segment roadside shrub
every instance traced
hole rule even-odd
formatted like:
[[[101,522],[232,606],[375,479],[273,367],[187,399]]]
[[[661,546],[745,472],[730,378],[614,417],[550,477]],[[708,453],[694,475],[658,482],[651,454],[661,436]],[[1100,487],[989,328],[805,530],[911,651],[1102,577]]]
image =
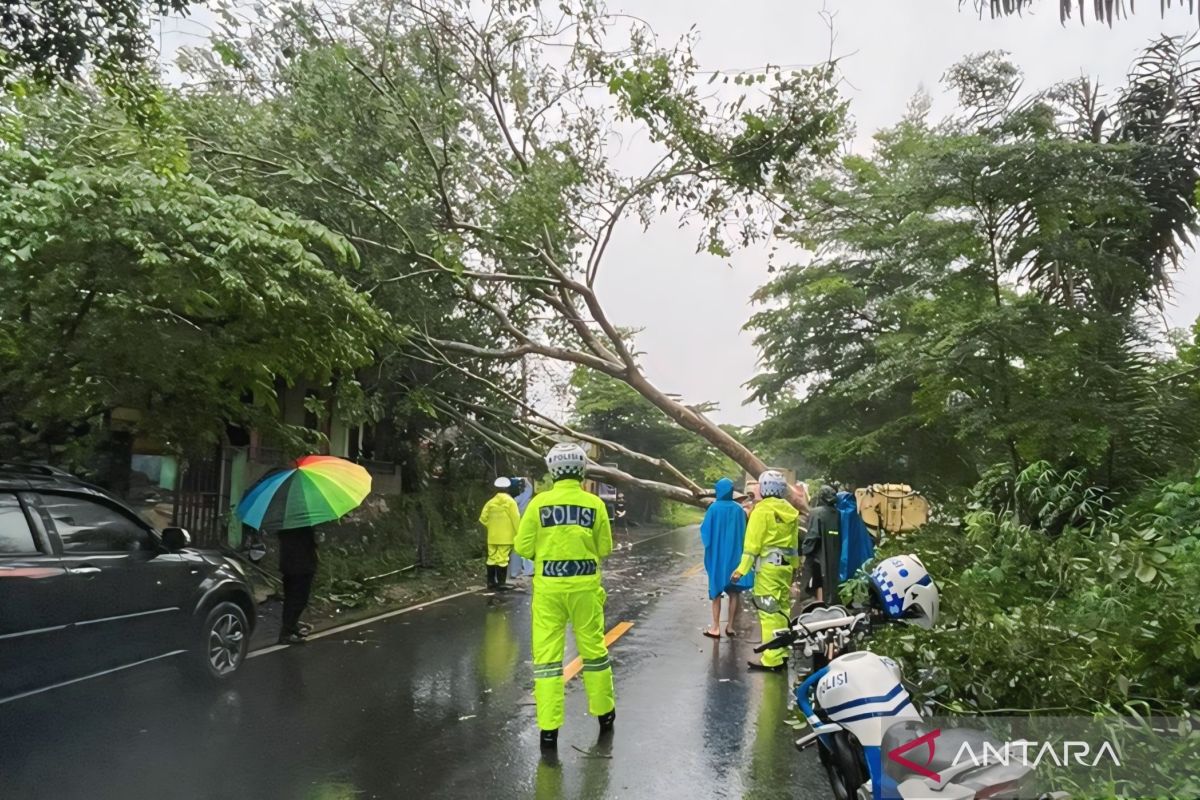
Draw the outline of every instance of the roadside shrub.
[[[1159,713],[1179,713],[1195,705],[1200,688],[1200,609],[1200,474],[1188,481],[1160,484],[1119,508],[1100,489],[1084,485],[1076,472],[1061,473],[1038,463],[1016,476],[1009,499],[996,507],[995,480],[963,511],[958,526],[927,526],[913,534],[883,543],[880,556],[909,552],[920,555],[941,588],[941,621],[932,633],[901,625],[882,632],[872,648],[900,660],[921,701],[953,711],[1050,711],[1086,713],[1132,706]]]
[[[689,505],[671,501],[664,501],[654,521],[668,527],[675,528],[698,524],[703,520],[704,514],[703,510]]]
[[[419,493],[387,496],[367,505],[341,522],[321,527],[325,538],[321,546],[322,565],[318,577],[318,593],[335,595],[353,605],[353,595],[361,592],[364,579],[412,565],[442,570],[455,570],[484,554],[485,536],[478,522],[479,509],[491,494],[487,487],[470,487],[453,491],[436,485]]]

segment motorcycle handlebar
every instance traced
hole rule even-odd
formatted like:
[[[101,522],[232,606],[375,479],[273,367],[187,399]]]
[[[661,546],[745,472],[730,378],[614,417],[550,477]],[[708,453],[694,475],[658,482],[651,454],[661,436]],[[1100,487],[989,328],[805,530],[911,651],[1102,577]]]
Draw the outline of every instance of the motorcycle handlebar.
[[[839,628],[846,628],[854,631],[865,621],[862,614],[822,620],[810,620],[806,623],[801,621],[803,616],[793,620],[791,628],[778,635],[773,639],[754,648],[753,652],[761,653],[766,650],[789,646],[802,637],[809,638]]]
[[[775,649],[788,646],[797,639],[797,634],[793,630],[789,630],[769,641],[758,646],[753,649],[753,653],[761,653],[769,649]]]
[[[861,615],[853,615],[836,618],[802,623],[798,620],[796,624],[803,624],[804,628],[807,632],[815,633],[838,628],[848,628],[852,629],[858,626],[862,618]]]

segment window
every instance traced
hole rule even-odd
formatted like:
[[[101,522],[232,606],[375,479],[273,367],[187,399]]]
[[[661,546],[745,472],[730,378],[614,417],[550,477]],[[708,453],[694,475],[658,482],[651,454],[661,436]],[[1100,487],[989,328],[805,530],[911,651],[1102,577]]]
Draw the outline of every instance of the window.
[[[62,541],[65,552],[133,552],[153,549],[150,533],[129,517],[109,507],[85,498],[60,495],[42,495],[42,505],[52,520]]]
[[[307,390],[305,393],[304,405],[304,427],[317,432],[321,429],[319,416],[314,409],[320,407],[320,399],[316,390]]]
[[[9,555],[36,554],[38,551],[31,528],[16,496],[12,494],[0,494],[0,556]]]

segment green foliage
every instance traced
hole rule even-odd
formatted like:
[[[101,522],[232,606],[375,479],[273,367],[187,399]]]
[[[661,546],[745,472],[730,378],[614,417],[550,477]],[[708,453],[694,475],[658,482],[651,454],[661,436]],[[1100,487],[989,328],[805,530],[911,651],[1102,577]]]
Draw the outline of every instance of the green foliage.
[[[318,574],[317,594],[329,596],[343,606],[354,607],[368,602],[379,585],[367,579],[414,565],[447,572],[461,572],[483,556],[487,537],[478,522],[479,510],[492,494],[486,485],[466,485],[465,489],[450,490],[441,484],[435,484],[419,492],[385,497],[385,510],[369,509],[322,528],[325,539],[321,546],[321,568]]]
[[[442,363],[448,355],[423,337],[491,348],[504,334],[503,324],[480,303],[498,298],[490,286],[467,302],[461,275],[480,261],[517,274],[530,273],[530,261],[510,241],[537,240],[548,225],[558,234],[582,177],[575,156],[565,145],[531,153],[524,167],[516,165],[493,124],[491,106],[474,105],[473,82],[453,72],[469,57],[413,19],[380,4],[362,7],[355,17],[365,38],[354,43],[329,33],[313,14],[289,7],[277,21],[264,16],[248,27],[225,15],[230,28],[218,38],[213,52],[192,51],[183,64],[203,85],[175,100],[195,148],[195,169],[216,184],[322,223],[355,243],[363,263],[352,279],[364,288],[372,305],[401,329],[416,335],[379,347],[374,365],[358,374],[376,435],[370,457],[397,460],[405,467],[406,487],[418,488],[427,477],[413,467],[423,459],[424,444],[466,416],[511,434],[516,398],[524,393],[523,373],[510,362],[455,356],[456,370]],[[495,236],[481,241],[440,217],[452,202],[456,218],[480,216]],[[473,436],[475,447],[458,447],[458,455],[476,463],[492,460],[494,447]],[[520,304],[509,313],[511,323],[536,331],[535,305]],[[428,131],[442,131],[446,136],[438,153],[429,151]],[[385,82],[362,68],[369,60],[387,75]],[[269,84],[266,94],[242,88]],[[504,168],[490,163],[502,149]],[[547,86],[529,102],[545,101]]]
[[[143,411],[143,431],[178,447],[217,440],[226,422],[253,422],[268,433],[279,427],[272,412],[277,383],[307,379],[320,384],[372,359],[371,345],[382,337],[384,318],[334,270],[353,271],[358,258],[347,242],[321,225],[218,189],[190,172],[178,138],[164,135],[148,142],[113,103],[81,93],[64,91],[12,97],[0,128],[0,278],[7,290],[0,297],[0,404],[6,424],[4,446],[45,453],[120,406]]]
[[[673,423],[632,388],[623,382],[585,368],[578,368],[572,373],[571,386],[575,393],[573,421],[587,433],[615,441],[639,452],[665,458],[688,441],[689,435]]]
[[[663,503],[654,520],[670,528],[675,528],[699,524],[703,519],[704,511],[696,507],[675,502],[668,501]]]
[[[150,32],[146,21],[149,14],[183,14],[191,3],[187,0],[61,0],[52,3],[38,0],[15,0],[0,7],[0,84],[12,72],[28,72],[40,80],[77,79],[88,62],[94,62],[109,70],[135,70],[144,66],[150,53]]]
[[[882,555],[917,551],[941,588],[942,620],[932,633],[899,626],[886,630],[873,646],[901,661],[922,701],[957,711],[984,712],[1008,709],[1088,713],[1138,706],[1156,713],[1179,714],[1195,706],[1200,679],[1200,616],[1193,598],[1200,589],[1200,478],[1154,484],[1126,508],[1114,508],[1102,490],[1081,483],[1079,473],[1059,473],[1040,463],[1022,471],[998,506],[995,484],[981,486],[959,529],[932,525],[885,545]]]
[[[201,88],[186,94],[188,125],[210,179],[296,210],[345,234],[362,250],[374,298],[401,325],[439,342],[434,348],[417,341],[388,363],[380,389],[400,397],[417,387],[430,393],[442,415],[466,414],[495,433],[530,444],[529,431],[513,430],[510,395],[525,389],[513,368],[477,356],[481,350],[512,355],[515,345],[576,364],[605,359],[613,345],[591,289],[611,235],[624,214],[649,222],[668,206],[706,226],[703,246],[722,253],[736,241],[769,236],[771,205],[755,197],[803,175],[839,142],[845,108],[828,69],[774,77],[771,90],[722,104],[701,96],[695,84],[697,69],[687,40],[674,49],[661,48],[648,27],[638,23],[616,49],[606,49],[615,23],[594,0],[561,4],[564,25],[553,24],[523,3],[496,3],[483,26],[461,3],[360,3],[349,18],[321,6],[263,7],[251,21],[222,6],[214,50],[188,52],[182,66]],[[662,157],[648,173],[623,174],[608,157],[618,124],[632,120],[648,127]],[[455,360],[462,371],[405,369],[412,362]]]
[[[327,538],[322,550],[323,564],[327,555],[335,556],[341,566],[332,569],[326,580],[366,577],[417,563],[430,568],[449,568],[481,556],[486,548],[486,535],[478,520],[479,510],[491,496],[492,489],[483,483],[452,490],[441,483],[435,483],[419,493],[385,496],[386,509],[380,511],[365,509],[340,522],[322,528]]]
[[[958,0],[959,9],[969,5],[981,16],[986,6],[992,19],[1008,16],[1029,14],[1032,16],[1039,6],[1057,5],[1060,21],[1065,24],[1072,17],[1077,5],[1070,0],[1020,0]],[[1108,2],[1094,2],[1092,16],[1097,23],[1104,23],[1111,27],[1115,21],[1120,21],[1123,17],[1128,18],[1135,10],[1135,3]],[[1195,13],[1195,4],[1191,2],[1174,4],[1171,0],[1160,2],[1160,14],[1165,18],[1168,9],[1176,8],[1181,13]],[[1088,19],[1082,0],[1078,4],[1078,15],[1081,25]]]
[[[837,93],[833,64],[800,71],[769,70],[754,76],[737,76],[734,83],[769,83],[766,105],[753,110],[743,110],[744,96],[733,103],[729,127],[713,131],[702,123],[705,115],[699,88],[687,79],[696,65],[685,53],[674,59],[669,54],[655,53],[642,57],[601,66],[608,87],[626,114],[647,124],[654,139],[669,142],[689,154],[703,167],[719,173],[743,190],[756,190],[768,182],[782,188],[805,176],[811,167],[834,152],[843,135],[848,104]]]
[[[774,229],[774,207],[766,214],[757,213],[749,200],[759,194],[780,192],[807,180],[824,161],[834,154],[846,134],[848,104],[839,94],[835,64],[786,72],[769,66],[762,74],[734,76],[735,85],[760,85],[759,102],[751,107],[747,93],[712,108],[698,80],[698,66],[686,42],[672,52],[645,48],[644,34],[634,33],[634,53],[594,64],[596,70],[617,102],[622,117],[644,124],[652,141],[665,146],[678,157],[665,176],[665,199],[686,216],[701,219],[707,228],[699,247],[717,256],[729,256],[731,243],[745,244],[762,238]]]
[[[904,122],[878,134],[872,156],[847,156],[837,169],[799,189],[794,240],[817,254],[810,263],[786,269],[758,294],[772,306],[751,319],[767,369],[752,382],[754,394],[776,413],[759,435],[782,451],[793,447],[826,471],[859,482],[901,479],[927,489],[962,489],[974,483],[983,468],[1003,458],[1014,472],[1039,459],[1086,470],[1088,478],[1111,487],[1131,487],[1166,464],[1187,463],[1197,442],[1186,386],[1170,377],[1179,369],[1148,316],[1170,287],[1170,270],[1197,227],[1194,195],[1200,151],[1195,147],[1200,91],[1192,45],[1166,38],[1149,49],[1106,111],[1090,88],[1076,83],[1021,100],[1019,71],[995,53],[970,58],[947,75],[964,107],[939,126],[928,122],[928,101],[918,98]],[[1179,92],[1179,112],[1155,113],[1149,100],[1168,89]]]

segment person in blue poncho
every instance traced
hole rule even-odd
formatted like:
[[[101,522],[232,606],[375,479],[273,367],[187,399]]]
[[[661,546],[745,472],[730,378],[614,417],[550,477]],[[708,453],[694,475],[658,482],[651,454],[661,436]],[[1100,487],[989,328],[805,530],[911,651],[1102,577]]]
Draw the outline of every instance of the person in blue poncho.
[[[731,584],[729,578],[737,567],[742,556],[746,523],[746,513],[742,506],[733,500],[734,484],[729,478],[721,478],[715,485],[716,500],[707,510],[701,526],[701,539],[705,549],[704,562],[709,581],[709,596],[712,603],[712,627],[704,632],[705,637],[720,639],[721,595],[728,596],[728,614],[725,632],[728,637],[735,637],[734,622],[738,608],[740,592],[750,589],[754,582],[753,574],[744,575],[737,583]]]
[[[839,581],[844,582],[858,572],[862,565],[874,559],[874,543],[858,511],[855,494],[851,491],[842,490],[837,493],[837,507],[839,514],[841,546],[839,569]]]

